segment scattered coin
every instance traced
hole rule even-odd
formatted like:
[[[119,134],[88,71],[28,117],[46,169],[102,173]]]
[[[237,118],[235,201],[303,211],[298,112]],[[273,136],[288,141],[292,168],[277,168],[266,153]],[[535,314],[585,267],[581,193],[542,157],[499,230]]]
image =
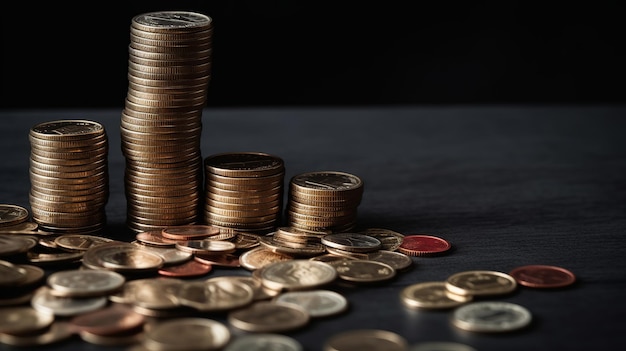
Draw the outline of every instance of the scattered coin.
[[[303,351],[304,349],[302,345],[295,339],[286,335],[270,333],[258,333],[252,334],[238,336],[227,345],[223,351],[257,351],[270,350],[293,351]]]
[[[414,283],[402,289],[400,293],[400,297],[401,301],[406,307],[414,309],[447,309],[459,306],[473,300],[473,295],[462,295],[454,294],[446,288],[445,282],[441,281]]]
[[[89,270],[73,269],[54,272],[48,276],[47,281],[48,285],[52,288],[51,292],[57,296],[68,297],[86,297],[103,296],[113,292],[122,287],[126,279],[124,276],[116,272],[104,270]]]
[[[357,329],[340,332],[330,337],[325,343],[323,349],[325,351],[342,351],[365,350],[405,351],[408,349],[408,343],[406,339],[400,335],[390,331],[378,329]]]
[[[461,295],[485,296],[492,295],[500,295],[513,292],[517,287],[517,282],[513,277],[505,273],[495,271],[475,270],[473,271],[465,271],[456,273],[448,277],[445,282],[447,289],[456,294]]]
[[[177,297],[180,304],[203,312],[226,311],[245,306],[251,303],[254,297],[254,290],[247,284],[238,280],[216,279],[209,279],[204,281],[194,281],[183,284],[180,289]]]
[[[436,341],[430,342],[420,342],[410,346],[409,351],[477,351],[476,349],[468,345],[454,342]]]
[[[93,311],[102,308],[107,304],[108,300],[106,296],[86,297],[77,298],[57,296],[53,294],[50,288],[43,286],[42,285],[34,294],[31,300],[31,306],[38,311],[43,312],[50,313],[60,317],[74,316],[80,314]]]
[[[20,347],[32,347],[52,344],[69,339],[74,333],[73,328],[66,322],[60,321],[56,321],[46,328],[36,332],[34,334],[30,333],[23,335],[18,335],[6,333],[0,333],[0,343]]]
[[[142,343],[145,348],[149,350],[219,350],[226,346],[231,338],[230,330],[222,323],[218,321],[206,318],[196,317],[189,317],[161,321],[153,325],[146,330]]]
[[[451,249],[452,245],[446,240],[437,236],[418,234],[404,236],[403,240],[397,250],[411,256],[431,256],[443,254]]]
[[[571,285],[575,282],[576,278],[572,272],[564,268],[550,265],[527,265],[518,267],[509,272],[509,275],[515,278],[520,285],[533,288],[559,288]]]
[[[348,300],[342,295],[336,292],[329,290],[308,290],[306,291],[288,291],[276,296],[274,299],[275,302],[284,303],[291,303],[304,308],[312,318],[325,317],[335,315],[346,311],[348,307]]]
[[[520,329],[529,325],[532,318],[531,312],[524,307],[514,303],[498,301],[484,301],[480,302],[473,302],[456,308],[453,312],[451,319],[453,325],[463,330],[475,332],[506,332]]]
[[[284,304],[267,301],[258,301],[248,306],[229,312],[227,319],[231,326],[244,331],[258,333],[277,333],[289,331],[297,329],[307,325],[310,319],[309,315],[303,308],[290,304]]]
[[[399,233],[389,229],[381,228],[366,228],[366,229],[359,231],[359,233],[371,236],[376,238],[381,241],[382,246],[381,249],[392,251],[397,250],[402,243],[404,238],[404,234]]]
[[[202,263],[197,260],[191,260],[186,262],[174,265],[171,265],[163,267],[158,270],[158,274],[169,277],[181,278],[185,278],[202,276],[207,274],[212,271],[212,266],[207,264]]]
[[[324,262],[307,260],[308,259],[293,259],[295,260],[281,261],[272,263],[261,268],[260,274],[263,285],[275,290],[300,290],[316,288],[326,285],[334,281],[337,276],[337,271],[330,265]]]
[[[71,325],[81,331],[85,331],[92,334],[101,335],[109,335],[125,333],[139,328],[143,326],[145,322],[145,317],[133,311],[129,306],[122,304],[113,304],[104,308],[96,310],[73,317],[70,321]]]
[[[30,216],[30,212],[25,208],[21,206],[17,205],[9,204],[0,204],[0,230],[6,229],[4,228],[18,225],[28,220]]]
[[[389,280],[396,276],[396,270],[388,264],[376,261],[354,259],[356,260],[347,260],[332,262],[328,263],[333,266],[337,273],[340,279],[353,283],[376,283]]]
[[[380,249],[382,245],[381,241],[374,237],[368,235],[357,233],[335,233],[326,235],[321,238],[321,243],[329,247],[351,252],[356,252],[360,253],[367,252],[372,252]]]
[[[0,334],[5,333],[15,335],[21,335],[31,333],[36,333],[45,329],[52,325],[55,319],[54,314],[45,312],[38,311],[30,306],[18,306],[0,309]]]

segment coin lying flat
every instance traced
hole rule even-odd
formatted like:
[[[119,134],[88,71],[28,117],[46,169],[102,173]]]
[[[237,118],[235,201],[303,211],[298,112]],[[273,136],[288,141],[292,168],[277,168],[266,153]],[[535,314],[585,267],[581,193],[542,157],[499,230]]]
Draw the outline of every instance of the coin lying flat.
[[[18,205],[8,204],[0,204],[0,227],[5,227],[14,226],[27,221],[31,213],[24,207]]]
[[[376,238],[365,234],[357,233],[335,233],[326,235],[321,238],[321,243],[329,247],[351,252],[372,252],[381,248],[382,242]]]
[[[220,322],[208,318],[190,317],[162,321],[147,329],[142,343],[145,348],[149,350],[220,350],[231,340],[231,334],[228,328]]]
[[[186,306],[191,307],[203,312],[214,311],[224,311],[242,307],[247,305],[253,301],[254,295],[253,289],[247,284],[238,280],[222,279],[210,279],[203,281],[199,281],[189,282],[183,285],[180,289],[177,297],[180,304]]]
[[[408,349],[408,343],[406,339],[400,335],[390,331],[378,329],[358,329],[341,332],[332,336],[325,342],[323,351],[342,351],[365,350],[405,351]]]
[[[333,291],[327,290],[308,290],[306,291],[297,291],[285,292],[275,297],[274,301],[281,303],[291,303],[302,307],[306,309],[311,318],[324,317],[338,314],[348,309],[348,300],[342,295]]]
[[[355,259],[353,260],[347,260],[337,261],[329,263],[331,265],[335,268],[340,279],[354,283],[375,283],[389,280],[396,276],[396,270],[388,264],[376,261]]]
[[[431,256],[443,254],[451,249],[452,245],[446,239],[431,235],[415,234],[413,235],[406,235],[398,248],[398,251],[413,256]]]
[[[452,292],[459,295],[472,295],[477,296],[500,295],[513,292],[517,287],[517,282],[513,277],[505,273],[494,271],[476,270],[474,271],[465,271],[456,273],[450,276],[446,280],[446,288]]]
[[[270,350],[293,351],[303,351],[304,349],[302,345],[295,339],[285,335],[270,333],[259,333],[255,334],[251,334],[239,336],[229,343],[223,351],[257,351]]]
[[[102,270],[88,270],[74,269],[54,272],[48,276],[47,283],[52,289],[52,293],[58,296],[84,297],[101,296],[106,295],[113,292],[122,287],[125,281],[125,277],[117,272]]]
[[[513,269],[508,273],[521,285],[534,288],[559,288],[571,285],[575,282],[576,278],[572,272],[564,268],[550,265],[527,265]]]
[[[477,351],[476,349],[468,345],[460,343],[452,342],[448,342],[442,341],[440,342],[434,341],[430,342],[422,342],[412,345],[409,349],[409,351]]]
[[[324,262],[307,260],[308,259],[294,259],[294,260],[275,262],[265,266],[261,269],[260,274],[263,285],[275,290],[300,290],[316,288],[333,282],[337,276],[337,271],[330,265]]]
[[[460,295],[450,292],[446,287],[445,281],[434,281],[432,282],[423,282],[410,285],[404,288],[400,293],[400,298],[403,305],[409,308],[440,309],[446,309],[459,306],[472,300],[474,296],[468,295]]]
[[[228,315],[228,322],[234,327],[244,331],[260,333],[266,333],[283,332],[297,329],[303,327],[309,322],[310,318],[306,310],[292,304],[283,304],[267,301],[258,301],[246,307],[232,311]]]
[[[68,339],[75,333],[73,329],[67,322],[59,321],[54,322],[42,332],[40,332],[34,335],[29,334],[23,335],[16,335],[5,333],[0,333],[0,343],[20,347],[32,347],[52,344],[58,342]]]
[[[79,298],[54,296],[50,288],[43,286],[42,285],[34,294],[31,301],[31,306],[39,311],[53,314],[56,316],[73,316],[96,310],[105,306],[108,300],[106,296],[97,296],[88,298],[84,297]]]
[[[34,333],[42,330],[50,326],[54,322],[55,318],[53,314],[39,311],[29,306],[21,306],[17,307],[0,308],[0,333],[15,334],[21,334]]]
[[[70,322],[74,327],[80,330],[99,335],[108,335],[117,334],[133,330],[143,325],[145,321],[145,317],[133,311],[131,307],[123,304],[113,304],[105,308],[100,309],[87,313],[81,314],[72,318]]]
[[[464,330],[476,332],[506,332],[520,329],[529,325],[532,319],[531,312],[524,307],[513,303],[496,301],[484,301],[482,302],[473,302],[457,308],[453,313],[451,317],[451,321],[454,326]]]

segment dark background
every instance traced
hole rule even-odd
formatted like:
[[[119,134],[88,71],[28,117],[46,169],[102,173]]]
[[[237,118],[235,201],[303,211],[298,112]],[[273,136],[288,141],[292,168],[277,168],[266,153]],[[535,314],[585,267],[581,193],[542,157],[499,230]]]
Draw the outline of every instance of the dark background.
[[[410,1],[191,1],[49,2],[34,4],[28,1],[16,2],[3,15],[2,108],[122,108],[127,88],[127,59],[130,23],[133,16],[146,12],[164,10],[184,10],[201,12],[213,18],[214,25],[212,78],[208,95],[208,106],[222,107],[239,106],[380,105],[399,104],[588,104],[625,102],[623,84],[626,77],[622,14],[616,1],[562,2],[493,1],[487,2]]]

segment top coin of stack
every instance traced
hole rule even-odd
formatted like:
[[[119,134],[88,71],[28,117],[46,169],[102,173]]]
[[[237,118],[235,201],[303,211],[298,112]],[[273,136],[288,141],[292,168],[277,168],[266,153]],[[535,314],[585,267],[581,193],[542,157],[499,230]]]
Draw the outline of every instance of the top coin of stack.
[[[40,229],[47,231],[84,233],[101,231],[106,222],[105,206],[108,200],[109,191],[108,182],[108,140],[105,129],[100,123],[86,120],[58,120],[38,124],[31,128],[29,138],[31,146],[30,165],[30,179],[31,183],[30,200],[33,221],[37,223]]]
[[[357,214],[357,208],[361,201],[363,190],[363,181],[358,177],[349,173],[334,171],[318,171],[304,173],[294,176],[290,181],[287,207],[285,211],[288,225],[297,229],[314,232],[344,232],[352,230],[356,226]]]
[[[241,152],[237,153],[226,153],[211,155],[204,160],[205,172],[205,192],[206,196],[204,217],[206,223],[219,227],[254,233],[267,233],[272,231],[279,223],[282,210],[283,196],[283,186],[285,169],[283,160],[279,157],[264,153],[256,152]]]
[[[127,224],[132,230],[143,231],[176,225],[195,224],[199,219],[202,185],[202,160],[200,146],[202,109],[205,105],[206,95],[210,78],[212,43],[212,18],[199,13],[180,11],[147,12],[136,16],[131,21],[128,69],[128,91],[121,119],[122,150],[126,160],[125,180],[127,203]]]

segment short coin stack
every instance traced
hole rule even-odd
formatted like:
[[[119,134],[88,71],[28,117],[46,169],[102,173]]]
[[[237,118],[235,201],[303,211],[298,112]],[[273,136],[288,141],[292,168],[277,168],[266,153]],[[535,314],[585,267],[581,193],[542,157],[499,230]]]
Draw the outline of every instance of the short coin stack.
[[[109,197],[108,156],[108,138],[104,127],[96,122],[85,120],[58,120],[38,124],[31,128],[29,138],[31,147],[30,162],[30,174],[31,188],[29,197],[33,220],[42,230],[61,233],[88,233],[101,231],[106,223],[105,207]]]
[[[289,193],[286,214],[288,225],[297,229],[314,232],[344,232],[352,230],[356,226],[357,214],[357,208],[361,201],[363,192],[363,181],[358,177],[349,173],[334,171],[317,171],[299,174],[292,178],[289,185]]]
[[[125,180],[127,203],[127,224],[132,230],[141,231],[161,228],[167,226],[197,223],[199,219],[202,188],[202,159],[200,145],[202,126],[202,112],[210,79],[212,43],[212,19],[205,15],[191,12],[166,11],[141,14],[132,18],[130,38],[128,70],[128,91],[121,119],[122,150],[126,160]]]
[[[273,231],[279,224],[282,211],[283,195],[283,187],[285,168],[283,160],[276,156],[259,152],[235,152],[217,154],[207,157],[204,162],[205,170],[205,187],[206,199],[204,215],[205,223],[218,227],[226,228],[251,233],[267,233]]]

